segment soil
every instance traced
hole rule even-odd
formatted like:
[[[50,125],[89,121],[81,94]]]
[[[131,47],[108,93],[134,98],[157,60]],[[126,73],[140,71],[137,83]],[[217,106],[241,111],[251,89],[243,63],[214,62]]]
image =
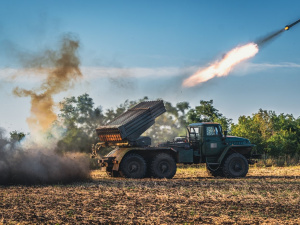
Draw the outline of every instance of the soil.
[[[138,179],[110,178],[104,173],[97,170],[91,171],[92,179],[86,182],[66,184],[24,186],[20,185],[6,186],[0,186],[0,224],[33,224],[96,224],[103,223],[108,224],[121,223],[172,224],[176,223],[183,224],[288,224],[300,224],[300,166],[279,168],[280,167],[259,168],[251,167],[247,177],[239,179],[214,178],[207,175],[205,168],[196,166],[192,167],[180,166],[174,179]]]

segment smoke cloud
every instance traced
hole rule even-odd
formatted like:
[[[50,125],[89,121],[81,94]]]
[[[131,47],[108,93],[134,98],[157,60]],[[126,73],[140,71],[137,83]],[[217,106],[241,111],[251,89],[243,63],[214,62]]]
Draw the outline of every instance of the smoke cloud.
[[[63,36],[60,47],[57,51],[49,49],[33,56],[31,55],[22,54],[20,58],[21,62],[25,68],[29,68],[35,74],[40,74],[37,72],[42,71],[47,73],[46,79],[42,82],[40,86],[34,90],[28,90],[17,87],[13,90],[14,95],[21,97],[31,97],[31,116],[26,120],[32,133],[37,133],[45,131],[51,126],[51,123],[58,118],[54,111],[55,103],[52,96],[54,95],[67,90],[72,87],[75,81],[82,76],[79,66],[80,62],[77,52],[79,45],[79,41],[72,35],[68,34]]]
[[[31,91],[17,86],[13,91],[13,94],[18,97],[31,97],[31,115],[27,120],[31,133],[25,137],[23,141],[5,138],[5,131],[0,127],[0,184],[32,184],[61,183],[72,182],[89,178],[89,159],[86,155],[77,153],[63,154],[58,154],[56,150],[58,141],[62,138],[61,133],[57,131],[53,123],[58,118],[54,111],[56,104],[53,99],[53,96],[67,90],[73,86],[76,80],[82,76],[79,66],[80,62],[78,55],[79,41],[74,35],[68,34],[63,36],[59,43],[59,48],[56,50],[48,49],[39,53],[35,54],[21,52],[13,45],[11,49],[21,62],[23,68],[34,75],[38,75],[44,77],[40,84]],[[17,73],[15,78],[22,75]]]
[[[5,138],[5,133],[4,129],[0,128],[0,184],[40,184],[61,183],[72,182],[81,180],[85,180],[89,178],[89,160],[84,154],[75,153],[63,155],[59,155],[55,153],[53,148],[54,144],[51,140],[45,141],[42,146],[36,142],[32,142],[32,140],[26,139],[21,144],[17,141]]]

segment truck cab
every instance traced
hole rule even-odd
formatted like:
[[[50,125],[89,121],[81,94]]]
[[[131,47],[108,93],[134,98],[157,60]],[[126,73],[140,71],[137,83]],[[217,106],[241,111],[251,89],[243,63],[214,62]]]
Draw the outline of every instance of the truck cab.
[[[195,151],[199,151],[199,153],[202,157],[209,158],[214,158],[219,157],[224,150],[230,146],[238,151],[242,151],[242,155],[250,154],[251,150],[253,146],[248,139],[237,137],[231,136],[227,136],[227,131],[225,131],[223,135],[222,127],[220,124],[211,122],[205,122],[199,123],[190,124],[187,129],[188,131],[188,136],[189,142],[191,146]]]
[[[252,150],[255,145],[251,144],[248,139],[234,136],[227,136],[227,131],[222,132],[222,127],[219,123],[209,122],[203,122],[199,123],[190,124],[187,128],[187,135],[186,139],[191,149],[183,148],[179,144],[166,143],[159,146],[171,146],[178,152],[178,162],[185,163],[206,163],[207,170],[211,175],[216,176],[240,177],[246,175],[248,171],[248,164],[254,164],[253,158],[258,158],[258,156],[253,154]],[[225,163],[227,158],[232,154],[234,155],[230,157],[232,162]],[[225,166],[231,166],[231,168],[224,169]],[[235,171],[235,174],[229,173]],[[226,175],[225,175],[223,170],[225,170]],[[230,169],[230,171],[226,171]]]

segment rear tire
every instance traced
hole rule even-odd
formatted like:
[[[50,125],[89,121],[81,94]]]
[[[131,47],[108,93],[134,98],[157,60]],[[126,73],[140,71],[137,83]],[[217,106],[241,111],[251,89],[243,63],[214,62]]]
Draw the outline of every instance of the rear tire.
[[[145,161],[143,157],[137,154],[129,154],[122,159],[120,166],[120,174],[125,177],[128,178],[136,178],[134,179],[144,178],[146,174],[147,168],[146,162]]]
[[[165,178],[169,179],[173,178],[176,173],[177,168],[176,163],[173,157],[170,155],[166,153],[161,153],[157,155],[156,155],[153,160],[151,164],[151,175],[156,178]]]
[[[222,168],[219,168],[215,170],[212,168],[208,167],[207,163],[206,165],[206,170],[208,175],[215,177],[224,177],[224,174]]]
[[[223,167],[223,172],[225,176],[229,178],[244,177],[247,175],[249,168],[248,162],[246,158],[242,155],[238,153],[234,153],[230,155],[225,159]]]

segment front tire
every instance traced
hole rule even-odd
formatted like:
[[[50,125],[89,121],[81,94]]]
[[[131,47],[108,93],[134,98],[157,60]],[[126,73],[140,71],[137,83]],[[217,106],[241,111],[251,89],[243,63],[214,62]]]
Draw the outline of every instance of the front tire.
[[[147,168],[146,162],[145,161],[143,157],[137,154],[129,154],[122,159],[120,166],[120,173],[123,177],[130,178],[136,178],[134,179],[144,178],[146,174]]]
[[[151,175],[156,178],[166,178],[170,179],[173,178],[176,173],[177,168],[176,163],[174,159],[171,155],[165,153],[161,153],[157,155],[156,155],[153,160],[151,164]]]
[[[244,177],[247,175],[249,168],[248,162],[246,158],[242,155],[238,153],[233,153],[226,158],[223,167],[223,172],[226,177],[231,178]]]

